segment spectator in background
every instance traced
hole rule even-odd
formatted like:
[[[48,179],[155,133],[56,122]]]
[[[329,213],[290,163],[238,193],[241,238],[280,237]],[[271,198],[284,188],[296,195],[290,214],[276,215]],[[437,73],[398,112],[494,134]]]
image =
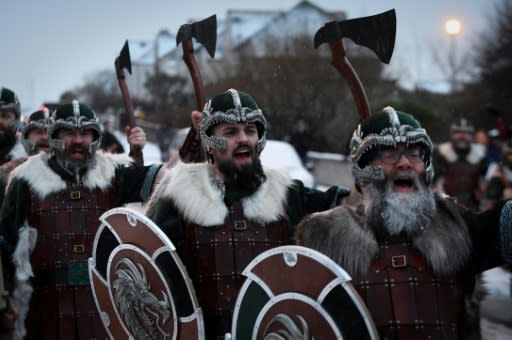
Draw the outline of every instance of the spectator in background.
[[[100,149],[111,153],[125,153],[124,149],[121,143],[117,138],[112,132],[111,130],[113,126],[113,121],[112,117],[107,117],[103,122],[103,127],[101,143],[100,145]]]
[[[444,193],[457,199],[458,202],[470,208],[478,208],[481,195],[481,180],[485,174],[487,166],[485,159],[485,149],[481,144],[473,143],[473,138],[474,128],[470,125],[466,119],[462,118],[458,123],[451,124],[451,137],[450,141],[439,145],[435,150],[433,162],[436,169],[434,181],[436,189],[440,192]]]
[[[303,164],[307,167],[307,153],[310,149],[312,142],[312,135],[310,132],[309,127],[304,119],[300,118],[297,122],[295,128],[290,137],[290,143],[295,149],[299,155]]]
[[[510,140],[503,145],[503,158],[501,162],[495,162],[491,163],[486,174],[485,179],[486,187],[484,197],[481,205],[481,209],[486,210],[494,207],[499,200],[512,198],[512,140]]]
[[[490,160],[489,164],[493,162],[501,162],[503,158],[503,153],[500,140],[500,134],[498,129],[492,129],[488,131],[489,142],[487,150],[487,155],[486,157]]]

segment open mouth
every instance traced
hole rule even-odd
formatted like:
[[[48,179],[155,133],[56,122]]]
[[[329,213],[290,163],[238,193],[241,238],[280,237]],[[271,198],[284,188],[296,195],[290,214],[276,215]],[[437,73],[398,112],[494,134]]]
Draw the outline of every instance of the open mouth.
[[[84,159],[86,155],[86,151],[80,148],[75,148],[70,150],[71,157],[75,159]]]
[[[394,179],[393,183],[395,191],[400,192],[411,192],[415,190],[416,188],[415,182],[413,178],[407,177],[398,177]]]
[[[242,148],[235,150],[233,154],[235,159],[238,161],[244,161],[251,160],[252,156],[251,151],[247,148]]]

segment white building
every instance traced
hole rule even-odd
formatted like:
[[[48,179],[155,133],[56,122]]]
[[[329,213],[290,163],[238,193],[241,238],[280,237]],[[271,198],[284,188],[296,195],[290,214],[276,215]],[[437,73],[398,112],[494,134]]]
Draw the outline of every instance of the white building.
[[[303,0],[289,10],[268,10],[230,9],[223,20],[217,19],[217,43],[214,60],[210,57],[204,47],[194,40],[194,56],[199,66],[202,77],[205,84],[215,81],[221,77],[226,75],[236,61],[234,57],[240,52],[249,53],[253,56],[262,57],[273,52],[266,49],[266,42],[272,39],[277,42],[284,41],[292,37],[306,34],[313,37],[316,31],[327,22],[334,20],[346,20],[346,14],[342,11],[328,12],[309,1]],[[176,46],[176,35],[162,29],[153,41],[129,41],[130,52],[132,65],[132,75],[126,79],[134,97],[148,96],[144,84],[148,75],[152,74],[157,69],[170,75],[180,75],[189,81],[188,87],[192,92],[192,84],[188,70],[182,59],[182,46]],[[191,23],[201,19],[188,20]],[[313,48],[313,39],[310,46]]]

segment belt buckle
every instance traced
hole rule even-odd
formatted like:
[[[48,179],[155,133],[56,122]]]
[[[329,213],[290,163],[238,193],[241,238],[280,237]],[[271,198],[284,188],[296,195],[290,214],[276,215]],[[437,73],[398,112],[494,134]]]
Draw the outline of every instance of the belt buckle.
[[[246,221],[244,220],[235,220],[234,223],[234,229],[237,231],[242,231],[247,229]]]
[[[392,256],[391,261],[392,267],[395,268],[403,268],[407,266],[407,262],[406,255],[399,255],[397,256]]]
[[[80,191],[71,191],[70,194],[70,199],[73,200],[79,200],[81,197]]]
[[[85,248],[84,244],[77,244],[73,245],[73,252],[76,253],[83,253],[85,252]]]

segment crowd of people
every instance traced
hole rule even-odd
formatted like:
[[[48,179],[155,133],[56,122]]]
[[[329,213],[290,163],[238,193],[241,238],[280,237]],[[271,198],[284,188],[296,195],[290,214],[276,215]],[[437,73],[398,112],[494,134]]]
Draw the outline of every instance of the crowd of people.
[[[512,149],[506,142],[502,146],[503,158],[485,163],[490,147],[474,144],[472,126],[465,120],[452,125],[452,139],[448,145],[434,145],[428,133],[412,115],[387,106],[356,125],[350,143],[354,188],[332,187],[325,191],[308,188],[278,169],[263,168],[259,156],[266,144],[267,121],[264,113],[250,94],[232,88],[209,99],[202,112],[192,111],[192,128],[196,130],[200,147],[181,151],[176,157],[193,152],[204,152],[207,161],[192,163],[175,159],[164,165],[143,166],[135,163],[129,156],[100,150],[102,132],[96,112],[88,105],[75,101],[61,105],[51,113],[43,110],[33,113],[22,131],[16,129],[20,114],[20,103],[13,91],[3,88],[0,99],[0,156],[4,164],[15,161],[3,169],[5,193],[0,212],[0,243],[8,303],[1,316],[3,329],[17,339],[102,339],[108,337],[92,296],[87,267],[100,215],[109,209],[131,202],[147,202],[146,214],[172,241],[191,278],[204,318],[206,339],[223,338],[231,329],[235,301],[244,280],[242,273],[246,265],[265,250],[281,245],[296,244],[314,249],[328,256],[348,272],[358,293],[366,305],[380,337],[388,339],[466,339],[479,333],[478,306],[474,301],[481,272],[512,262],[512,202],[510,198],[510,172]],[[142,150],[147,139],[141,127],[127,129],[130,149]],[[18,155],[13,152],[17,145],[26,152]]]

